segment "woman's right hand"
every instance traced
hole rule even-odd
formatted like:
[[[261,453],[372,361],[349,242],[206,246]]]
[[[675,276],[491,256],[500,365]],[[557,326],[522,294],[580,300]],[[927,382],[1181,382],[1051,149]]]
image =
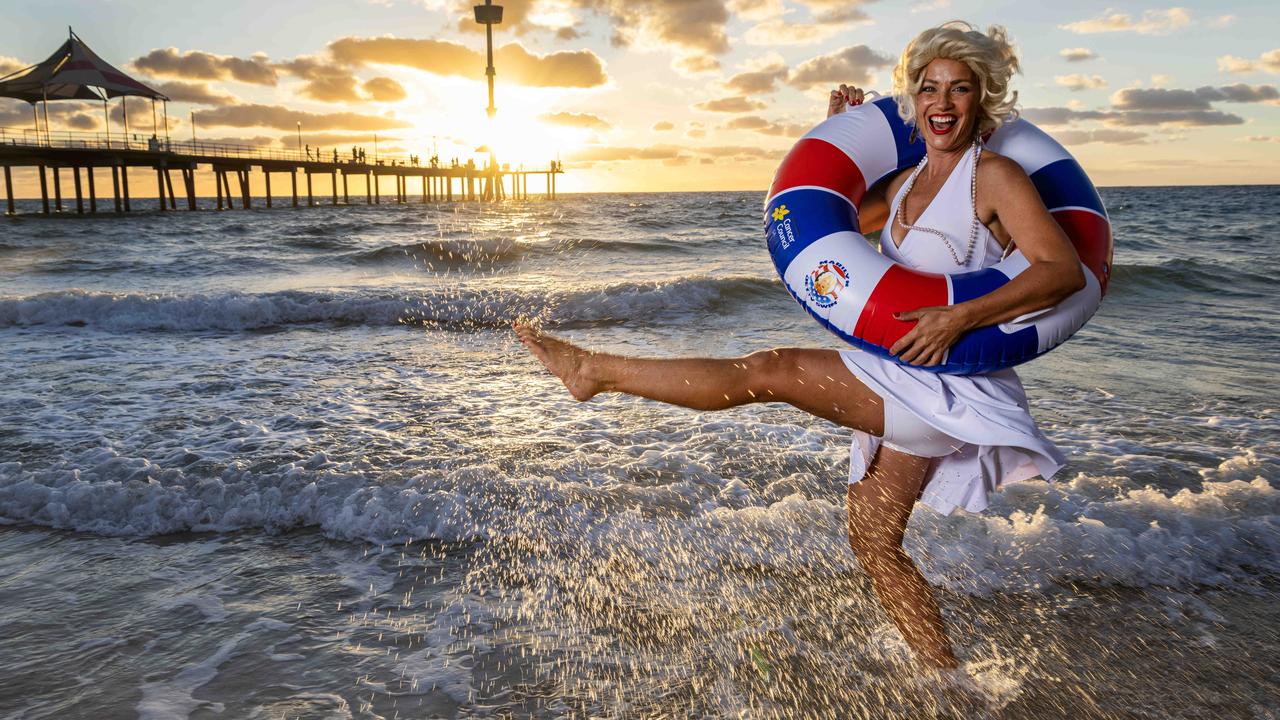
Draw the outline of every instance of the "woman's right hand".
[[[864,91],[857,87],[844,84],[841,84],[838,89],[833,89],[830,94],[829,101],[829,106],[827,116],[828,118],[844,111],[847,105],[861,105],[864,99]]]

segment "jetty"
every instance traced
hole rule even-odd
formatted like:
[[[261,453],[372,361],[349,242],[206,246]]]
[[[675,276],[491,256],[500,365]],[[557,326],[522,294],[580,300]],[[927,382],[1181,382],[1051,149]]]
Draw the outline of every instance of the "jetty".
[[[351,203],[352,192],[366,204],[427,202],[526,200],[531,197],[530,180],[533,176],[533,197],[557,198],[556,176],[564,171],[557,160],[535,169],[504,165],[430,161],[425,164],[412,163],[411,156],[381,156],[368,162],[333,150],[327,158],[319,153],[188,140],[175,142],[154,136],[0,128],[0,165],[3,169],[8,214],[16,214],[12,167],[34,167],[38,175],[42,213],[132,212],[132,200],[144,196],[156,197],[161,211],[179,208],[173,175],[178,174],[184,209],[197,211],[196,174],[202,165],[212,172],[217,190],[214,210],[250,209],[254,200],[250,192],[250,173],[260,172],[265,182],[265,207],[275,207],[277,198],[288,198],[290,206]],[[143,196],[136,193],[139,169],[147,177],[154,174],[154,183]],[[282,175],[289,188],[274,196],[272,177]],[[391,176],[393,189],[384,199],[383,178]],[[131,192],[131,168],[135,186]]]
[[[251,208],[250,177],[260,171],[265,182],[265,206],[273,208],[272,176],[288,175],[290,205],[301,206],[300,177],[305,180],[305,205],[350,203],[354,176],[356,197],[363,190],[365,204],[382,204],[384,178],[391,176],[394,187],[388,202],[409,203],[411,194],[422,202],[529,200],[531,176],[535,178],[534,193],[556,199],[556,176],[564,171],[559,161],[550,161],[544,169],[501,164],[485,145],[475,150],[489,154],[481,166],[472,159],[442,163],[437,156],[422,165],[417,155],[379,155],[375,150],[373,161],[355,147],[348,155],[336,149],[303,148],[299,121],[297,148],[202,142],[194,136],[196,115],[192,114],[192,140],[174,141],[169,136],[168,97],[101,59],[68,27],[68,39],[46,60],[0,78],[0,96],[28,102],[32,109],[32,128],[0,127],[0,165],[3,169],[7,214],[16,214],[13,168],[34,168],[38,176],[43,215],[70,211],[72,196],[76,214],[99,213],[98,179],[110,183],[110,212],[131,213],[130,171],[155,176],[155,193],[160,211],[179,209],[172,174],[178,172],[187,210],[197,210],[196,173],[205,166],[213,173],[217,210],[233,210],[237,197],[242,210]],[[100,133],[50,129],[49,101],[101,102],[106,129]],[[492,26],[502,21],[502,8],[487,0],[475,9],[476,21],[487,26],[489,117],[495,115]],[[136,96],[151,102],[150,134],[129,132],[127,98]],[[123,131],[112,133],[108,102],[119,98]],[[163,109],[163,130],[158,123],[157,103]],[[64,193],[64,170],[71,182]],[[44,105],[43,128],[37,107]]]

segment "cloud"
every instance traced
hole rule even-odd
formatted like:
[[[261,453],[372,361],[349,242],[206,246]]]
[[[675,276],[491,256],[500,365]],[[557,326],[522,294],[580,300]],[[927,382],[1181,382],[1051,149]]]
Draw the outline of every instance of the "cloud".
[[[1095,52],[1087,48],[1064,48],[1059,53],[1062,58],[1068,62],[1080,62],[1097,58],[1098,56]]]
[[[586,162],[607,162],[633,160],[664,160],[677,158],[686,150],[682,147],[671,145],[660,144],[646,147],[600,146],[588,146],[567,154],[566,159],[571,161]]]
[[[951,0],[917,0],[910,6],[910,13],[915,14],[939,11],[951,7]]]
[[[727,158],[734,158],[746,161],[753,160],[772,160],[781,157],[785,151],[778,149],[767,149],[752,145],[725,145],[702,147],[689,147],[667,144],[657,144],[647,147],[591,146],[577,150],[567,156],[567,160],[580,163],[641,161],[660,161],[665,165],[683,165],[702,157],[703,161]]]
[[[1054,139],[1065,145],[1077,145],[1093,143],[1120,144],[1142,144],[1145,140],[1147,134],[1136,131],[1109,129],[1089,130],[1062,130],[1054,134]]]
[[[538,119],[544,122],[558,125],[596,130],[607,130],[612,129],[613,125],[605,119],[590,113],[558,112],[540,115]]]
[[[787,9],[782,0],[728,0],[728,7],[733,13],[744,19],[756,21],[779,17],[786,13]]]
[[[1111,97],[1112,107],[1123,110],[1159,110],[1163,111],[1204,110],[1211,108],[1209,99],[1192,90],[1157,88],[1127,88],[1118,91]]]
[[[1241,141],[1250,142],[1261,142],[1280,143],[1280,136],[1251,135],[1240,138]]]
[[[304,130],[361,130],[370,131],[412,127],[411,123],[392,118],[346,112],[334,113],[316,113],[293,110],[280,106],[271,106],[256,104],[241,104],[221,107],[196,113],[197,126],[250,127],[267,127],[282,130],[295,130],[300,121]]]
[[[835,23],[847,23],[868,21],[869,19],[865,12],[858,6],[864,3],[857,0],[798,0],[799,4],[806,6],[816,22],[828,24]]]
[[[131,65],[136,69],[155,76],[200,80],[233,80],[245,83],[272,86],[277,84],[277,74],[265,55],[255,55],[249,58],[217,55],[200,51],[189,51],[182,53],[175,48],[156,49],[134,60]]]
[[[362,88],[366,96],[371,100],[377,102],[395,102],[407,98],[407,92],[399,82],[389,77],[374,77],[364,82]]]
[[[234,104],[238,100],[235,96],[215,90],[208,83],[174,80],[153,85],[154,89],[176,102],[217,106]]]
[[[703,123],[696,121],[690,121],[688,123],[685,135],[690,138],[703,138],[706,134],[705,126]]]
[[[788,84],[801,89],[806,89],[816,86],[846,83],[861,85],[868,85],[873,82],[872,69],[890,66],[896,61],[892,57],[875,51],[864,45],[855,45],[845,49],[812,58],[795,67],[786,80]]]
[[[724,0],[568,0],[571,4],[581,9],[593,11],[608,18],[614,31],[614,42],[624,46],[663,47],[675,50],[685,56],[713,56],[722,54],[730,48],[726,29],[729,13]]]
[[[385,37],[373,38],[346,37],[329,43],[330,53],[337,62],[354,66],[370,64],[392,65],[412,68],[443,76],[456,76],[479,80],[484,79],[485,58],[478,52],[464,45],[442,40]],[[510,43],[495,50],[495,61],[503,81],[533,87],[596,87],[609,81],[601,59],[591,50],[562,51],[541,55],[529,51],[517,43]]]
[[[778,151],[771,151],[755,146],[708,146],[694,149],[699,153],[707,155],[714,158],[733,157],[764,158],[774,155]]]
[[[278,63],[274,66],[279,70],[304,80],[301,95],[322,102],[355,102],[363,99],[357,89],[357,79],[347,66],[310,56],[301,56],[289,61]]]
[[[651,131],[658,132],[665,132],[673,130],[675,126],[671,121],[657,121],[651,127]]]
[[[845,21],[829,21],[790,23],[780,19],[771,20],[757,24],[746,31],[743,36],[747,43],[754,45],[769,46],[796,45],[807,45],[818,43],[846,32],[857,22],[870,22],[868,18],[859,10],[856,15]]]
[[[731,96],[697,103],[692,106],[696,110],[708,112],[739,113],[762,109],[766,107],[765,103],[739,96]]]
[[[1072,91],[1080,91],[1088,89],[1096,89],[1105,87],[1106,83],[1105,79],[1098,75],[1069,74],[1065,75],[1055,76],[1055,83]]]
[[[1169,9],[1144,11],[1141,19],[1135,20],[1129,13],[1117,12],[1101,15],[1095,18],[1061,25],[1060,28],[1079,34],[1088,34],[1122,32],[1135,32],[1141,34],[1157,35],[1166,34],[1189,25],[1192,17],[1186,8],[1174,7]]]
[[[1197,89],[1196,93],[1214,102],[1219,101],[1245,103],[1267,102],[1274,105],[1280,98],[1280,91],[1273,85],[1256,85],[1252,86],[1241,83],[1231,85],[1215,87],[1206,86]]]
[[[748,130],[771,136],[797,137],[808,131],[811,126],[798,123],[771,121],[759,116],[742,116],[732,119],[723,125],[724,129]]]
[[[1097,110],[1076,110],[1064,107],[1025,108],[1020,115],[1039,126],[1066,126],[1082,121],[1100,121],[1105,125],[1116,127],[1142,126],[1146,125],[1184,127],[1236,125],[1244,123],[1244,119],[1234,114],[1214,110],[1194,109],[1161,109]]]
[[[251,137],[199,137],[198,142],[203,144],[236,145],[259,148],[273,145],[277,142],[276,138],[264,136],[255,136]],[[280,144],[290,148],[295,147],[296,135],[280,139]],[[174,138],[175,141],[186,141],[190,138]]]
[[[101,125],[101,105],[96,103],[92,104],[74,101],[62,101],[48,105],[49,126],[54,129],[89,131],[99,129]],[[24,130],[34,127],[35,123],[31,105],[17,100],[0,99],[0,126],[17,130]],[[43,108],[39,112],[40,126],[43,131],[45,117]]]
[[[708,55],[688,54],[679,58],[673,63],[673,67],[677,70],[687,75],[692,75],[713,72],[720,68],[720,63],[715,57]]]
[[[1219,71],[1235,74],[1258,72],[1265,72],[1275,74],[1280,74],[1280,47],[1263,53],[1255,60],[1228,55],[1219,57],[1217,61]]]
[[[608,80],[602,61],[592,50],[560,51],[542,55],[530,52],[516,42],[504,46],[495,51],[495,62],[505,69],[504,79],[517,84],[534,87],[576,87],[581,88],[594,87],[605,84]]]
[[[758,116],[742,116],[733,119],[726,123],[723,127],[727,129],[756,130],[769,125],[769,121],[762,117]]]
[[[1224,28],[1234,24],[1238,17],[1232,14],[1224,14],[1208,21],[1209,27],[1220,28]]]
[[[784,81],[788,74],[788,69],[785,63],[777,62],[757,69],[736,74],[725,81],[725,87],[731,91],[747,95],[755,95],[773,93],[777,88],[778,83]]]
[[[1244,124],[1244,119],[1235,114],[1214,110],[1132,110],[1113,114],[1106,119],[1105,124],[1120,126],[1165,125],[1177,127],[1217,126]]]
[[[1193,90],[1157,88],[1126,88],[1115,93],[1111,99],[1113,108],[1120,110],[1146,110],[1169,111],[1210,110],[1212,102],[1258,103],[1280,100],[1280,93],[1274,85],[1258,85],[1252,86],[1241,83],[1221,87],[1205,86]]]
[[[28,67],[28,64],[21,61],[16,58],[5,56],[0,56],[0,77],[3,77]]]

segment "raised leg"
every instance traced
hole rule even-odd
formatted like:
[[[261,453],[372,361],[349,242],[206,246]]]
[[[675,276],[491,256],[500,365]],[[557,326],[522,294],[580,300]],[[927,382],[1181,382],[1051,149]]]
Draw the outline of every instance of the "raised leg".
[[[841,425],[878,435],[883,433],[883,409],[878,396],[850,374],[835,351],[788,348],[762,351],[737,359],[665,359],[635,358],[591,352],[539,332],[529,325],[516,324],[515,329],[522,343],[563,382],[577,400],[585,401],[601,392],[620,392],[698,410],[718,410],[756,402],[782,402]]]
[[[929,467],[931,460],[881,447],[864,478],[849,486],[847,497],[849,542],[861,565],[870,577],[875,592],[883,607],[921,663],[935,668],[954,668],[958,664],[951,648],[937,603],[927,582],[902,546],[904,532]]]

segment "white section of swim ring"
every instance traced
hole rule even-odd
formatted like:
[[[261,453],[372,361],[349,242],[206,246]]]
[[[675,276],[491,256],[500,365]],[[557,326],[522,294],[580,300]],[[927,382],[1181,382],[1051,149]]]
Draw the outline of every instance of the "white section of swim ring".
[[[1064,342],[1082,327],[1096,311],[1100,305],[1102,294],[1100,285],[1093,273],[1081,263],[1081,267],[1086,281],[1086,286],[1052,308],[1052,313],[1038,314],[1028,323],[1035,326],[1038,334],[1038,355]],[[1027,322],[1013,329],[1013,331],[1026,327]]]
[[[865,237],[851,231],[840,231],[820,238],[796,255],[783,274],[783,279],[788,288],[809,310],[846,334],[851,334],[872,292],[893,264],[891,260],[872,249]],[[809,299],[805,281],[806,276],[823,261],[835,261],[843,265],[849,274],[849,285],[834,306],[827,308],[819,307]]]
[[[1053,162],[1070,158],[1070,154],[1048,134],[1023,119],[1018,119],[1004,125],[994,133],[986,144],[989,149],[1018,163],[1029,176]]]
[[[1032,326],[1037,329],[1038,353],[1042,353],[1063,342],[1086,322],[1101,304],[1101,287],[1093,273],[1080,262],[1086,281],[1086,286],[1056,305],[1019,316],[998,326],[1005,334],[1012,334]],[[1030,263],[1020,251],[1015,250],[1010,256],[993,267],[1011,280],[1029,267]]]
[[[889,123],[880,109],[869,104],[848,108],[847,110],[824,121],[812,129],[801,139],[817,139],[825,141],[840,149],[857,165],[868,188],[884,176],[896,170],[898,161],[896,141]]]

